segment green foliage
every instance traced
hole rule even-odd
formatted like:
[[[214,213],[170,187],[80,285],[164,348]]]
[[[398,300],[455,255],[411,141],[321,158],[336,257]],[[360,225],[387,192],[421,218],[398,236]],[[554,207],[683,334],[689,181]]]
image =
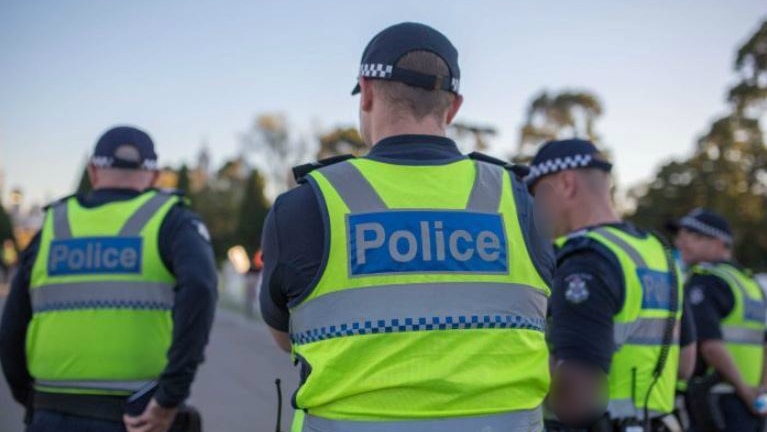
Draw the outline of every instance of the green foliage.
[[[631,218],[640,225],[659,228],[673,218],[679,217],[696,207],[704,207],[717,211],[727,218],[735,229],[736,255],[744,264],[761,269],[767,269],[767,256],[764,252],[767,248],[767,152],[758,121],[731,115],[717,120],[699,141],[693,156],[686,160],[671,162],[662,167],[654,180],[638,193],[637,209]]]
[[[210,231],[212,244],[216,258],[220,261],[225,260],[229,249],[236,245],[243,245],[250,254],[259,249],[262,229],[269,205],[264,195],[264,180],[258,171],[250,169],[241,158],[225,162],[215,175],[203,188],[192,195],[192,209],[202,217]]]
[[[464,151],[477,151],[482,152],[488,150],[488,140],[497,134],[497,130],[493,127],[474,124],[463,122],[455,122],[451,124],[449,131],[453,137],[461,146]]]
[[[10,216],[0,202],[0,246],[4,240],[8,239],[15,240],[12,223]]]
[[[260,249],[262,232],[264,223],[269,207],[268,203],[264,195],[264,181],[258,170],[252,170],[244,186],[244,193],[241,201],[236,232],[236,238],[238,243],[244,246],[248,253],[251,257]]]
[[[76,192],[79,195],[85,195],[89,193],[92,189],[92,185],[90,179],[88,175],[87,166],[83,170],[83,171],[78,184]]]
[[[189,170],[186,164],[183,164],[178,172],[178,177],[177,184],[176,188],[188,194],[191,193],[190,184]]]
[[[661,229],[670,219],[678,217],[696,207],[707,207],[724,215],[734,228],[736,258],[745,265],[761,271],[767,271],[767,150],[759,120],[761,109],[767,101],[767,20],[737,52],[735,68],[741,75],[741,81],[729,91],[729,100],[732,104],[732,112],[716,120],[698,141],[691,157],[685,160],[669,162],[660,169],[655,179],[632,193],[637,200],[637,207],[631,218],[640,225]]]
[[[320,136],[319,139],[320,146],[316,158],[319,160],[339,155],[348,154],[360,155],[364,153],[366,147],[364,142],[357,129],[353,127],[338,127]]]
[[[549,140],[578,137],[590,140],[596,144],[600,140],[595,128],[595,123],[603,113],[603,107],[598,97],[590,91],[581,91],[565,91],[555,94],[550,94],[544,91],[532,99],[528,108],[526,118],[520,132],[520,140],[517,152],[513,159],[518,162],[529,162],[542,144]]]

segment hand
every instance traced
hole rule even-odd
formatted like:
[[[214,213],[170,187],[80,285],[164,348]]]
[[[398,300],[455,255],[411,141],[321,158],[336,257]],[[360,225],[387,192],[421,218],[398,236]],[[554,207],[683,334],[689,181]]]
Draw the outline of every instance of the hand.
[[[124,415],[123,420],[128,432],[167,432],[170,428],[178,412],[178,408],[165,408],[159,405],[153,398],[142,415],[135,417]]]
[[[755,403],[760,394],[759,389],[757,388],[747,386],[737,391],[738,395],[751,411],[753,413],[758,416],[764,416],[764,414],[756,410]]]

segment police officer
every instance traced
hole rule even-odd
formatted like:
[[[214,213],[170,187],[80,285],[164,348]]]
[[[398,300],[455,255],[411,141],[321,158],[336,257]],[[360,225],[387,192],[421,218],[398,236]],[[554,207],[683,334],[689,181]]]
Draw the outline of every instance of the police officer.
[[[676,276],[676,267],[659,238],[621,220],[611,203],[610,163],[603,159],[594,145],[586,140],[572,139],[549,142],[543,146],[533,160],[526,180],[552,231],[558,238],[557,266],[551,303],[552,323],[550,338],[555,359],[549,404],[560,420],[551,422],[549,430],[572,430],[592,424],[606,410],[608,414],[597,423],[602,430],[618,430],[642,424],[645,418],[656,419],[672,412],[676,375],[686,376],[692,372],[694,357],[694,332],[690,319],[682,320],[680,341],[681,281]],[[653,428],[663,430],[657,419]]]
[[[352,93],[360,95],[361,135],[372,148],[364,158],[335,158],[295,169],[302,185],[277,199],[266,221],[263,247],[264,273],[261,310],[277,341],[301,366],[302,384],[292,400],[298,412],[292,430],[336,432],[349,431],[538,431],[541,427],[541,404],[548,390],[548,353],[543,330],[553,257],[533,226],[531,201],[522,181],[505,169],[505,163],[481,156],[466,157],[445,134],[462,103],[457,51],[443,33],[420,23],[402,23],[385,29],[373,38],[362,55],[358,84]]]
[[[690,276],[686,284],[698,333],[701,362],[696,370],[696,376],[706,375],[715,371],[723,382],[712,389],[719,396],[718,405],[726,431],[761,431],[763,420],[754,406],[760,390],[765,384],[764,361],[765,339],[765,301],[763,292],[747,271],[734,262],[732,251],[733,239],[729,224],[723,217],[712,211],[698,208],[674,223],[678,231],[676,244],[686,265],[690,266]],[[693,421],[701,413],[692,413]],[[697,424],[696,429],[701,429],[706,425]]]
[[[20,269],[7,299],[0,329],[0,361],[15,400],[27,407],[32,421],[27,430],[37,432],[100,431],[167,432],[186,398],[207,342],[215,306],[217,276],[207,230],[199,218],[187,209],[182,196],[151,189],[158,174],[153,142],[145,132],[129,126],[110,129],[99,139],[87,170],[94,190],[88,194],[64,198],[47,207],[44,224],[23,255]],[[140,389],[153,397],[139,399],[137,416],[124,416],[126,398]]]

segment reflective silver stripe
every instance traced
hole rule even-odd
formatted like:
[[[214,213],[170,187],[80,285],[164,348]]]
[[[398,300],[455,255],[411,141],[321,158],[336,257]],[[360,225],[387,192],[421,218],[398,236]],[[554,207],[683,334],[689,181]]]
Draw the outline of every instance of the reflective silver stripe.
[[[605,227],[601,227],[591,231],[604,237],[609,241],[613,243],[627,254],[638,268],[648,268],[648,267],[644,259],[638,251],[623,239],[618,236]]]
[[[302,432],[470,432],[539,432],[543,430],[542,409],[538,408],[480,417],[461,417],[427,420],[387,421],[388,422],[335,420],[322,418],[307,414],[304,420]]]
[[[174,300],[174,284],[150,282],[100,281],[98,282],[79,282],[52,284],[30,289],[32,305],[35,312],[42,312],[54,310],[66,310],[100,308],[168,309],[172,308]]]
[[[727,326],[723,326],[722,333],[724,341],[728,343],[745,344],[762,346],[764,343],[764,330],[743,328]]]
[[[51,208],[53,220],[53,231],[54,239],[70,239],[72,236],[71,229],[68,217],[68,201],[64,201],[56,204]]]
[[[350,210],[351,213],[357,213],[381,211],[387,209],[386,205],[366,178],[361,173],[357,167],[348,162],[340,162],[323,168],[319,171],[330,183]]]
[[[625,344],[640,345],[662,345],[666,326],[668,321],[668,318],[640,318],[635,321],[628,323],[614,323],[614,340],[617,347]],[[679,342],[680,329],[679,325],[675,325],[673,342]]]
[[[62,380],[35,380],[35,385],[43,387],[69,389],[103,390],[108,391],[123,391],[134,392],[149,384],[152,380],[138,381],[116,381]]]
[[[127,219],[118,236],[129,237],[135,237],[140,236],[141,232],[149,221],[161,207],[175,197],[162,193],[158,193],[148,200]]]
[[[318,297],[300,305],[291,312],[291,335],[295,343],[299,344],[338,337],[375,333],[423,330],[478,328],[525,328],[543,331],[547,302],[546,294],[536,289],[523,285],[473,282],[469,283],[447,283],[394,285],[342,290]]]
[[[476,169],[476,176],[466,209],[469,210],[491,213],[498,213],[501,199],[503,177],[505,170],[500,166],[478,161],[474,161]]]
[[[728,394],[735,393],[735,389],[731,384],[725,383],[720,383],[713,386],[710,391],[714,394]]]
[[[634,402],[630,397],[625,399],[615,399],[608,402],[607,412],[609,413],[611,419],[627,419],[631,418],[644,419],[644,409],[640,409],[635,406]],[[663,413],[656,410],[649,410],[649,418],[663,417],[669,413]]]

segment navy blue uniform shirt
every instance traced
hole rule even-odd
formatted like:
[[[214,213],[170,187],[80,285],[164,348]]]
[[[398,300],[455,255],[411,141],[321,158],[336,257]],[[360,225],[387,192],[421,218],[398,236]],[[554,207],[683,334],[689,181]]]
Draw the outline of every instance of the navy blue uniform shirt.
[[[600,368],[608,374],[612,358],[616,348],[614,341],[613,318],[621,310],[625,297],[625,287],[622,269],[616,256],[602,244],[586,236],[582,236],[570,240],[557,254],[557,268],[551,302],[552,324],[550,329],[549,338],[555,356],[560,360],[572,360]],[[695,329],[689,308],[685,301],[681,322],[680,346],[686,346],[696,341]],[[648,235],[627,222],[607,225],[621,230],[633,236],[642,237]]]
[[[289,330],[289,316],[288,307],[308,295],[319,277],[320,268],[326,248],[323,218],[318,199],[310,185],[304,184],[278,197],[266,219],[262,243],[264,266],[260,303],[263,317],[270,327],[285,332]],[[446,164],[465,159],[453,141],[444,137],[417,135],[402,135],[384,139],[373,147],[366,158],[387,163],[410,165],[429,165]],[[527,204],[522,221],[522,229],[529,237],[528,243],[533,260],[545,281],[549,283],[553,274],[554,259],[551,248],[547,241],[537,233],[534,224],[532,199],[528,196],[523,197]]]
[[[212,324],[217,296],[217,273],[214,258],[206,229],[199,217],[182,205],[177,205],[170,210],[162,223],[159,234],[159,247],[162,260],[167,269],[175,276],[177,283],[172,314],[174,324],[172,342],[168,355],[168,364],[160,378],[155,397],[160,405],[168,407],[177,406],[187,398],[198,366],[203,360],[203,354]],[[38,251],[40,239],[38,233],[22,255],[18,273],[13,282],[5,306],[0,327],[0,359],[4,373],[14,397],[19,403],[26,404],[32,391],[32,379],[27,368],[25,349],[26,330],[32,317],[31,301],[29,291],[31,273]],[[131,199],[139,195],[138,191],[119,189],[100,189],[78,199],[81,205],[90,208],[113,202]]]

